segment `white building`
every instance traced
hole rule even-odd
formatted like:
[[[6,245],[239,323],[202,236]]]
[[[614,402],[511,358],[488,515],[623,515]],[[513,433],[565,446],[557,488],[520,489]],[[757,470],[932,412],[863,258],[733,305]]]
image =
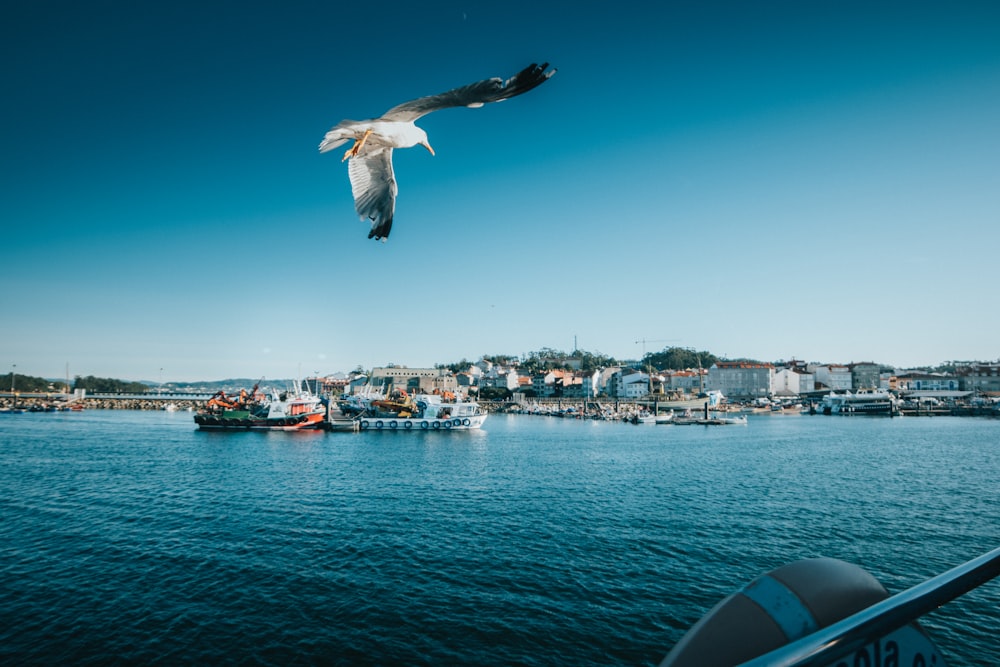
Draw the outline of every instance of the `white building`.
[[[813,372],[815,376],[815,381],[824,385],[828,388],[834,391],[850,391],[853,387],[853,379],[851,371],[849,367],[842,365],[828,364],[830,365],[820,365],[810,366],[809,370]]]
[[[798,396],[802,394],[815,391],[815,378],[813,374],[793,368],[787,368],[776,372],[774,376],[774,396]]]

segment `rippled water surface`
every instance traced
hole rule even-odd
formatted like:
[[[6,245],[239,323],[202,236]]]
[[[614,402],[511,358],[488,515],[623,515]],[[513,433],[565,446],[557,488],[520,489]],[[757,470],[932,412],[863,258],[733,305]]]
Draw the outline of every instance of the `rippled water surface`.
[[[482,432],[332,433],[213,433],[196,431],[190,413],[89,411],[81,413],[0,415],[0,657],[5,664],[145,663],[654,665],[713,604],[759,575],[796,559],[825,555],[857,563],[896,593],[1000,545],[1000,420],[966,418],[752,417],[746,427],[645,426],[521,416],[491,416]],[[991,665],[1000,661],[1000,582],[995,581],[925,617],[924,624],[952,665]]]

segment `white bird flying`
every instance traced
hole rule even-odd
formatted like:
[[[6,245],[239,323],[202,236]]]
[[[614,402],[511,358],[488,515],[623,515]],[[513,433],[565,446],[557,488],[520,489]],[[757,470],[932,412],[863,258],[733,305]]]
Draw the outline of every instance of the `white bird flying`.
[[[385,241],[391,231],[398,189],[392,167],[392,152],[394,148],[409,148],[418,144],[423,146],[433,155],[434,151],[428,142],[426,132],[413,123],[421,117],[439,109],[463,106],[475,108],[487,103],[502,101],[529,91],[550,78],[557,70],[546,71],[548,63],[540,65],[532,64],[505,81],[498,77],[487,79],[435,95],[423,97],[395,106],[379,118],[360,121],[344,120],[327,132],[319,147],[321,154],[353,140],[354,144],[344,155],[343,160],[350,160],[348,168],[356,210],[361,219],[370,221],[371,227],[368,237]]]

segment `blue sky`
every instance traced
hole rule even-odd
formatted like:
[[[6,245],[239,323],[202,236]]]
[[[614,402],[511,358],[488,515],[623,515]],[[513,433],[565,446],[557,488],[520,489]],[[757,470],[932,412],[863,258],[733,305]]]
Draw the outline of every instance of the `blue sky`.
[[[906,366],[1000,356],[995,252],[1000,242],[1000,8],[996,2],[908,3],[798,2],[532,3],[386,2],[349,10],[331,2],[37,2],[6,8],[0,26],[0,66],[6,91],[0,106],[4,287],[0,292],[0,370],[54,377],[70,374],[171,381],[323,373],[394,363],[414,366],[572,346],[625,359],[674,344],[766,360],[875,361]],[[368,226],[355,216],[345,164],[315,150],[325,131],[342,119],[375,117],[399,103],[492,76],[506,76],[541,60],[560,70],[542,87],[502,104],[437,112],[419,120],[436,151],[397,150],[394,163],[400,190],[392,236],[385,244],[366,239]]]

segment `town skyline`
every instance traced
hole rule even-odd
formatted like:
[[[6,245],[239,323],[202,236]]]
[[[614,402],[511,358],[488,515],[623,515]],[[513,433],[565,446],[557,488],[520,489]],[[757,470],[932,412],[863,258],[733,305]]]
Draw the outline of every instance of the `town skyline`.
[[[410,368],[454,368],[464,365],[474,365],[484,360],[501,359],[513,359],[521,363],[528,359],[538,359],[550,355],[562,356],[566,359],[575,359],[574,352],[578,355],[604,356],[609,361],[603,367],[614,365],[639,368],[647,364],[647,359],[675,350],[688,352],[692,355],[709,355],[718,361],[769,364],[776,366],[787,366],[796,363],[812,365],[843,366],[847,367],[857,364],[873,364],[885,369],[901,371],[917,371],[940,372],[960,366],[1000,364],[1000,358],[971,360],[942,360],[939,364],[914,366],[902,366],[871,359],[843,361],[815,360],[800,359],[795,356],[770,360],[750,357],[730,358],[720,357],[709,351],[668,346],[658,351],[648,351],[646,357],[639,358],[619,359],[584,350],[569,352],[547,347],[518,356],[505,354],[483,354],[474,360],[463,359],[447,362],[437,362],[427,366],[400,363],[391,361],[366,367],[359,364],[349,368],[303,372],[297,379],[320,377],[346,377],[359,371],[370,373],[372,369],[387,367]],[[7,379],[8,387],[13,374],[55,382],[65,382],[68,377],[71,382],[79,378],[90,377],[140,383],[153,387],[160,385],[206,384],[242,380],[255,380],[262,376],[249,375],[245,376],[237,375],[212,378],[179,378],[167,380],[140,376],[117,376],[99,373],[76,373],[60,376],[52,376],[20,371],[16,364],[0,377]],[[653,365],[655,371],[694,369],[699,365],[696,363],[675,368]],[[273,381],[294,380],[296,375],[274,376]],[[553,365],[549,369],[557,369],[565,366]]]

